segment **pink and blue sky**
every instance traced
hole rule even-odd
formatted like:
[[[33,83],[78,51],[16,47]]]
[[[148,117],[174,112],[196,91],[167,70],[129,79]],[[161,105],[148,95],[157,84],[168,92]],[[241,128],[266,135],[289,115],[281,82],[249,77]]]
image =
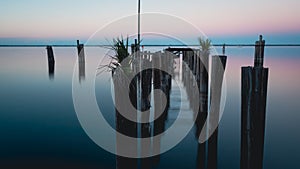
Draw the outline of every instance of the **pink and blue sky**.
[[[269,38],[269,42],[278,43],[300,43],[300,0],[196,0],[142,0],[142,12],[155,12],[169,14],[183,18],[200,29],[207,35],[218,42],[231,43],[239,42],[244,43],[252,43],[257,37],[257,35],[262,34]],[[35,40],[40,39],[61,40],[86,39],[101,27],[119,18],[130,15],[136,14],[137,8],[137,0],[52,0],[0,0],[0,24],[1,22],[0,34],[1,44],[6,43],[20,42],[27,39],[29,43]],[[186,32],[177,32],[183,34]]]

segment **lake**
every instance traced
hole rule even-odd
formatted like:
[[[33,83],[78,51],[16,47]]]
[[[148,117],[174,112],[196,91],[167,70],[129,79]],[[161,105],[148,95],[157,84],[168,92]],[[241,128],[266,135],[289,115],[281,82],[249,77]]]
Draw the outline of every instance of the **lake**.
[[[49,76],[46,48],[41,47],[0,47],[0,132],[1,136],[0,143],[0,168],[124,168],[132,166],[132,159],[120,158],[98,146],[87,134],[79,122],[74,106],[74,87],[86,86],[90,79],[95,77],[97,69],[101,64],[109,62],[105,56],[108,51],[105,47],[85,47],[85,72],[77,72],[77,51],[75,47],[54,47],[55,67],[54,73]],[[300,115],[299,111],[300,107],[299,101],[300,95],[300,47],[265,47],[265,62],[264,66],[269,68],[269,75],[266,108],[266,117],[263,162],[263,169],[270,169],[280,168],[292,169],[297,168],[300,157],[300,142],[299,127]],[[227,63],[225,74],[226,84],[226,100],[223,114],[218,129],[217,152],[216,159],[211,161],[204,157],[205,164],[201,160],[198,139],[195,135],[195,125],[181,142],[170,150],[158,156],[145,159],[134,159],[136,164],[139,168],[202,168],[199,166],[210,168],[211,163],[217,164],[217,168],[225,168],[236,169],[240,168],[241,148],[241,66],[253,66],[254,47],[228,47],[226,51]],[[111,72],[103,72],[95,78],[95,94],[97,102],[103,115],[111,126],[115,128],[115,110],[113,102],[113,90],[111,78]],[[177,104],[175,99],[176,91],[180,85],[173,80],[171,92],[171,107]],[[169,110],[168,119],[165,123],[166,127],[171,127],[178,115]],[[189,99],[183,98],[187,94],[183,94],[180,101],[186,106],[187,112],[191,111]],[[145,50],[154,51],[160,50],[164,47],[145,47]],[[100,137],[106,137],[107,133],[99,131]],[[184,118],[190,119],[191,114],[187,114]],[[222,50],[217,48],[218,53]],[[211,152],[207,151],[205,156]]]

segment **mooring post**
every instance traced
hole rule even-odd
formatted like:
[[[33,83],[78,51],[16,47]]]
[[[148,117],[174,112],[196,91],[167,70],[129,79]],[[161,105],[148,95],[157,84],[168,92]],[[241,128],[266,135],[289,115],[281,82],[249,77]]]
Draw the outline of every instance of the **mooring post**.
[[[200,80],[199,78],[200,85],[197,87],[199,87],[200,101],[200,109],[201,113],[203,111],[201,105],[205,105],[206,104],[201,104],[207,102],[207,100],[203,100],[203,99],[208,98],[208,79],[209,61],[209,54],[205,52],[200,52],[200,61],[199,70]],[[203,109],[205,109],[204,107]]]
[[[196,52],[196,58],[197,62],[196,67],[196,79],[198,87],[199,87],[200,83],[200,52],[198,49]]]
[[[78,40],[77,41],[77,51],[79,59],[83,59],[82,58],[84,59],[84,45],[79,43],[81,42]]]
[[[248,169],[253,168],[262,169],[263,165],[263,158],[264,140],[265,126],[266,104],[267,89],[268,77],[268,68],[263,68],[264,50],[265,42],[260,34],[259,40],[255,44],[255,52],[254,67],[242,67],[242,87],[241,118],[242,122],[241,131],[241,150],[240,169]]]
[[[54,76],[55,64],[55,60],[53,51],[52,46],[47,46],[46,49],[47,49],[48,63],[48,69],[49,77],[51,80]]]
[[[166,80],[165,82],[167,86],[167,93],[166,91],[167,99],[167,106],[169,109],[170,103],[170,93],[172,85],[172,78],[173,68],[172,70],[173,62],[172,55],[168,52],[165,53],[166,60],[166,64],[165,65],[167,66],[166,70],[170,73],[166,73]]]
[[[141,124],[141,137],[143,138],[147,138],[151,137],[151,126],[149,121],[150,117],[150,106],[151,108],[150,102],[151,98],[150,96],[151,92],[152,80],[152,71],[151,69],[147,69],[142,71],[141,84],[141,110],[144,114],[141,114],[141,119],[145,122]],[[141,141],[141,154],[149,154],[150,156],[151,150],[151,140]],[[151,67],[150,65],[151,63],[147,56],[147,52],[144,53],[146,54],[142,53],[142,63],[143,67]],[[142,158],[141,161],[141,168],[145,168],[146,169],[151,167],[151,162],[149,158]]]
[[[136,81],[133,81],[135,80],[130,81],[124,76],[127,76],[120,71],[116,71],[113,78],[115,98],[115,105],[119,105],[119,107],[123,108],[122,111],[124,111],[125,109],[125,113],[129,115],[130,113],[135,119],[136,117],[137,112],[126,112],[126,108],[129,105],[125,105],[127,102],[123,99],[126,99],[126,97],[121,97],[129,94],[129,96],[131,103],[134,107],[137,107],[137,95],[136,90],[137,92]],[[130,137],[137,138],[137,123],[130,120],[126,118],[126,115],[122,115],[117,108],[115,108],[116,116],[116,129],[118,132]],[[120,152],[129,151],[133,153],[134,155],[138,156],[138,143],[137,141],[133,141],[127,144],[124,144],[124,141],[117,133],[116,138],[116,152]],[[138,168],[138,160],[135,158],[129,158],[120,156],[116,156],[117,165],[116,168],[119,169],[131,168],[136,169]],[[124,86],[128,87],[129,85],[129,93],[124,91],[127,91]]]
[[[78,57],[79,73],[79,82],[82,82],[80,81],[85,79],[85,57],[84,48],[84,44],[80,44],[80,42],[81,41],[77,40],[77,47]]]
[[[197,68],[196,66],[197,72],[197,82],[199,90],[199,106],[198,110],[198,114],[196,118],[196,132],[195,134],[197,139],[198,139],[207,119],[208,115],[208,63],[208,57],[207,55],[203,55],[203,53],[199,50],[197,53]],[[206,160],[208,160],[207,155],[209,154],[205,152],[209,149],[208,148],[206,142],[204,143],[198,143],[197,158],[197,168],[201,169],[205,169],[207,164],[207,168],[208,166],[208,162],[206,165]],[[205,64],[207,66],[207,70],[205,66]]]
[[[151,85],[152,79],[152,71],[151,69],[145,69],[147,70],[143,70],[141,74],[142,74],[141,83],[141,111],[146,112],[145,114],[144,112],[141,118],[145,121],[149,121],[150,115],[150,102],[151,98],[150,96],[151,92],[151,88],[152,84]],[[148,123],[144,123],[141,125],[142,137],[149,137],[150,128],[150,124]],[[147,57],[147,55],[143,55],[144,56],[142,60],[143,67],[148,67],[150,68],[152,63],[150,61]],[[147,54],[147,52],[145,53]]]
[[[196,75],[197,70],[196,72],[197,62],[196,50],[195,52],[192,48],[193,60],[193,74]]]
[[[189,66],[192,72],[193,72],[193,56],[192,51],[188,51],[189,55],[188,54],[189,58]]]
[[[213,133],[209,139],[208,142],[208,168],[212,169],[216,169],[217,167],[217,153],[218,147],[218,127],[216,128],[213,127],[218,126],[219,121],[220,109],[221,100],[222,88],[223,81],[225,69],[226,69],[227,56],[222,55],[218,55],[216,56],[212,56],[211,74],[210,103],[211,107],[210,105],[209,126],[209,133]]]
[[[220,106],[222,89],[223,80],[226,67],[227,57],[228,56],[220,55],[215,55],[217,56],[212,56],[211,73],[211,79],[210,98],[211,111],[210,117],[210,121],[209,119],[210,125],[212,125],[217,126],[219,119]]]
[[[255,46],[255,53],[254,66],[257,67],[263,67],[264,56],[264,52],[265,40],[261,39],[263,38],[261,34],[259,37],[259,41],[256,41]]]
[[[226,46],[224,42],[222,49],[222,54],[225,55],[225,48]]]
[[[157,136],[157,135],[163,132],[165,127],[165,123],[164,125],[165,120],[164,115],[160,115],[162,114],[160,113],[164,111],[164,107],[162,105],[162,97],[161,93],[154,92],[154,117],[158,117],[154,122],[153,136],[156,136],[158,137],[153,137],[153,153],[158,154],[160,153],[161,137],[161,136]],[[162,90],[162,81],[161,83],[162,76],[161,65],[162,67],[161,57],[162,57],[160,52],[156,52],[152,57],[152,62],[153,66],[160,68],[158,69],[153,69],[153,89],[156,90]],[[158,156],[153,157],[153,166],[158,165],[160,160],[160,155],[156,155]]]

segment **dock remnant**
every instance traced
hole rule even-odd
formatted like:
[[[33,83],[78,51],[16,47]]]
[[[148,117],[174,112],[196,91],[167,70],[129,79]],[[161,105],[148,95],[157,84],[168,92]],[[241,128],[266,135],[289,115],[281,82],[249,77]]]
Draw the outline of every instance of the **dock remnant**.
[[[55,62],[54,54],[53,51],[52,46],[48,46],[46,47],[48,59],[48,66],[49,78],[52,79],[54,78]]]
[[[77,47],[78,57],[79,73],[79,82],[80,82],[85,79],[85,59],[84,44],[80,44],[80,42],[81,41],[77,40]]]
[[[262,35],[259,36],[259,41],[256,41],[255,44],[255,53],[254,66],[257,67],[263,67],[264,59],[264,55],[265,39],[264,41]]]
[[[255,50],[254,67],[249,66],[247,67],[242,67],[242,78],[241,115],[242,124],[241,129],[241,150],[240,169],[246,169],[253,168],[262,169],[263,165],[263,157],[264,143],[265,127],[266,105],[267,88],[268,78],[268,68],[263,68],[264,54],[264,50],[265,42],[260,34],[259,40],[255,44]]]
[[[210,99],[210,107],[209,124],[208,131],[209,129],[209,134],[212,134],[208,141],[208,168],[215,169],[217,169],[218,145],[218,127],[220,112],[222,88],[223,81],[226,65],[227,60],[227,56],[221,55],[212,56],[211,74],[210,78],[211,78]]]

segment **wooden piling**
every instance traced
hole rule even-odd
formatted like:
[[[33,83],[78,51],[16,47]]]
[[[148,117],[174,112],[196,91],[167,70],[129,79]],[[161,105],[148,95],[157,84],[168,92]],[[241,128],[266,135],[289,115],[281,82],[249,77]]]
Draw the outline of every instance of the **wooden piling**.
[[[54,78],[55,64],[55,60],[53,51],[52,46],[47,46],[46,49],[47,49],[48,63],[48,69],[49,77],[50,79]]]
[[[215,56],[212,56],[211,77],[210,100],[211,106],[210,106],[209,127],[209,133],[213,133],[209,139],[208,142],[208,168],[211,169],[217,169],[218,145],[218,127],[216,128],[213,127],[218,126],[219,121],[220,109],[221,98],[223,79],[226,66],[227,56],[219,55]]]
[[[113,78],[114,80],[115,102],[115,104],[119,104],[120,105],[126,103],[126,101],[122,100],[126,97],[119,97],[126,94],[129,95],[130,100],[134,107],[138,106],[137,105],[137,95],[136,90],[137,92],[136,84],[134,80],[130,82],[129,83],[124,74],[120,74],[116,73],[118,74],[114,74],[114,76],[119,76]],[[128,119],[121,114],[117,108],[115,109],[116,113],[116,130],[121,133],[127,136],[137,138],[137,126],[136,122],[134,122]],[[116,156],[116,168],[119,169],[125,169],[129,167],[130,168],[137,169],[138,167],[138,160],[135,158],[129,158],[120,156]],[[119,151],[124,151],[124,149],[129,149],[125,151],[130,151],[136,153],[134,154],[138,154],[137,151],[138,151],[137,146],[138,142],[131,142],[131,144],[128,144],[124,145],[124,140],[123,140],[117,136],[116,139],[117,146],[116,144],[116,151],[121,150]],[[125,90],[126,85],[129,85],[129,93],[123,92],[127,90]],[[136,116],[136,112],[125,112],[128,113],[135,113]],[[126,107],[126,105],[123,105],[119,107]],[[121,111],[125,111],[127,110],[123,110]]]
[[[164,131],[165,125],[164,121],[164,117],[162,115],[156,119],[153,123],[153,136],[156,136]],[[160,90],[162,89],[162,85],[161,81],[162,77],[162,71],[159,69],[153,69],[153,89],[157,89]],[[154,93],[154,117],[157,117],[161,112],[163,108],[162,107],[161,101],[162,99],[162,95],[159,93]],[[152,56],[152,61],[153,67],[156,67],[161,68],[162,64],[161,59],[161,54],[159,51]],[[161,137],[160,136],[153,138],[153,153],[157,154],[161,153],[160,152]],[[155,166],[159,164],[160,159],[160,155],[157,155],[152,158],[153,160],[152,165]]]
[[[208,56],[207,55],[203,56],[203,55],[204,54],[199,51],[197,53],[197,68],[196,66],[197,71],[196,75],[197,79],[197,83],[199,90],[199,101],[198,114],[196,118],[196,138],[198,139],[207,119],[208,115]],[[205,169],[207,164],[205,163],[208,159],[208,152],[207,142],[203,143],[198,143],[197,158],[197,168],[201,169]],[[204,65],[206,65],[207,69],[206,69]]]
[[[208,97],[208,79],[209,61],[209,55],[206,54],[208,53],[204,53],[200,52],[200,56],[199,74],[200,77],[199,82],[199,86],[200,101],[200,112],[205,112],[205,110],[206,108],[201,106],[202,105],[206,105],[204,104],[208,101],[204,99],[207,99]]]
[[[150,107],[151,107],[150,103],[151,97],[150,98],[152,83],[152,69],[146,69],[141,72],[142,77],[141,78],[141,111],[145,112],[141,115],[142,120],[147,122],[141,124],[141,138],[147,138],[151,137],[151,129],[149,120],[150,118]],[[145,140],[141,142],[141,154],[149,154],[150,156],[151,150],[151,141],[149,140]],[[141,56],[142,63],[141,61],[142,67],[151,67],[151,64],[150,59],[148,55],[148,52],[142,52],[140,58]],[[151,162],[149,158],[145,158],[141,159],[141,168],[145,168],[146,169],[151,167]]]
[[[85,57],[84,46],[82,43],[81,45],[78,39],[77,41],[77,47],[78,57],[79,73],[79,82],[80,82],[85,79]]]
[[[254,66],[257,67],[262,67],[263,65],[264,58],[264,54],[265,40],[264,41],[262,35],[259,36],[259,41],[256,41],[255,44],[255,53]]]
[[[197,58],[196,51],[192,51],[193,57],[193,70],[192,71],[195,76],[197,71],[197,69],[196,71],[197,67]]]
[[[210,124],[215,126],[218,124],[219,118],[220,106],[222,89],[223,79],[226,67],[227,57],[228,56],[220,55],[215,55],[217,56],[212,56],[211,76],[211,80],[210,97],[211,110],[209,111],[211,112],[210,117],[210,121],[209,119]]]
[[[240,169],[250,169],[254,168],[261,169],[263,168],[263,159],[264,139],[265,127],[266,105],[267,90],[268,76],[268,68],[263,68],[263,63],[264,41],[262,40],[262,36],[260,36],[260,40],[255,43],[259,45],[255,47],[255,56],[254,67],[242,67],[242,85],[241,118],[242,123],[241,130],[241,150]]]

